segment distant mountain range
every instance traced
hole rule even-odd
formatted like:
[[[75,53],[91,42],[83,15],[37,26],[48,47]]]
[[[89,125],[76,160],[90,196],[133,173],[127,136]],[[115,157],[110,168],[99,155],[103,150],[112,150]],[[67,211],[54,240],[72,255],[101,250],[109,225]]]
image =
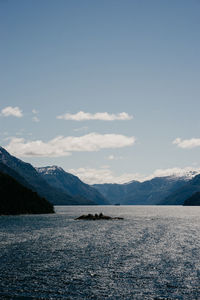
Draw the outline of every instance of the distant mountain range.
[[[92,185],[109,200],[111,204],[119,203],[123,205],[182,205],[187,198],[191,196],[195,192],[200,191],[200,175],[196,175],[195,177],[191,179],[191,173],[190,176],[184,176],[180,177],[172,176],[160,177],[156,177],[150,180],[142,182],[135,181],[125,184],[98,184]]]
[[[40,172],[31,165],[31,164],[23,162],[23,161],[9,154],[4,148],[0,147],[0,171],[1,171],[11,176],[23,185],[37,192],[40,196],[45,198],[55,205],[91,205],[106,204],[108,203],[102,195],[95,189],[87,185],[80,181],[77,177],[70,174],[70,178],[71,182],[74,176],[75,183],[78,192],[74,191],[72,194],[72,188],[69,195],[63,187],[58,185],[59,179],[56,172],[55,178],[57,185],[53,183],[49,183],[44,179],[45,176],[40,169]],[[64,178],[64,170],[61,171],[57,166],[57,169],[62,175]],[[65,178],[69,175],[67,172]],[[88,198],[87,195],[87,189],[88,191]],[[80,186],[78,189],[78,184]]]
[[[0,171],[7,174],[24,186],[37,193],[55,205],[106,205],[110,204],[133,205],[182,205],[195,193],[200,191],[200,174],[195,176],[195,172],[190,172],[184,176],[172,176],[158,177],[142,182],[134,181],[124,184],[96,184],[91,186],[81,181],[78,177],[66,172],[61,168],[57,166],[50,166],[39,168],[35,168],[30,164],[23,161],[9,154],[4,148],[0,147]]]

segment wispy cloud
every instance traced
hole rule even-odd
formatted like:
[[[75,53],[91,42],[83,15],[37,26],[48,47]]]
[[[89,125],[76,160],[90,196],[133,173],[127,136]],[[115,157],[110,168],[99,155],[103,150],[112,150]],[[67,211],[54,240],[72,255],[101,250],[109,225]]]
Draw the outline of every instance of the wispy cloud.
[[[9,106],[5,107],[5,108],[1,110],[1,116],[8,117],[8,116],[12,116],[20,118],[23,116],[22,110],[18,107],[14,107]]]
[[[145,179],[145,180],[154,178],[155,177],[164,177],[169,176],[182,177],[187,176],[185,177],[191,178],[197,174],[199,174],[200,172],[200,168],[188,167],[183,168],[175,167],[174,168],[162,169],[158,169],[153,172],[150,176],[146,176]]]
[[[37,116],[33,116],[35,117],[32,117],[32,120],[35,122],[39,122],[39,118]]]
[[[12,138],[9,143],[5,148],[14,155],[22,157],[28,156],[49,157],[57,157],[70,155],[73,152],[87,152],[98,151],[102,149],[116,148],[120,148],[133,145],[135,142],[135,138],[122,135],[118,134],[105,134],[91,133],[81,136],[77,137],[71,136],[66,137],[62,136],[58,136],[51,140],[46,142],[40,140],[30,141],[26,141],[22,138]]]
[[[83,181],[89,184],[95,184],[112,183],[116,183],[120,184],[128,182],[132,180],[136,177],[138,176],[138,174],[132,173],[125,173],[119,176],[118,176],[112,172],[109,168],[108,168],[103,167],[98,169],[92,168],[84,168],[72,169],[66,170],[69,172],[77,176]]]
[[[108,160],[114,160],[115,158],[115,156],[113,155],[109,155],[108,158]]]
[[[104,112],[100,113],[100,112],[92,114],[81,111],[80,111],[75,114],[73,114],[67,113],[63,115],[57,116],[57,119],[71,120],[76,121],[97,120],[106,121],[125,120],[130,120],[134,117],[125,112],[123,112],[116,114],[109,114],[108,112]]]
[[[32,109],[32,113],[34,114],[38,114],[38,111],[36,109]]]
[[[124,158],[121,156],[116,156],[112,154],[108,156],[107,159],[110,160],[120,160]]]
[[[191,149],[196,147],[200,147],[200,138],[194,138],[182,140],[181,138],[176,138],[173,142],[173,144],[175,144],[179,147],[185,149]]]
[[[200,168],[194,168],[192,167],[180,168],[158,169],[148,176],[137,173],[124,173],[120,175],[117,175],[113,172],[111,170],[108,165],[107,167],[104,166],[98,169],[92,168],[84,168],[72,169],[66,170],[69,172],[77,176],[83,181],[89,184],[94,184],[113,183],[122,184],[127,183],[134,180],[137,181],[144,182],[142,181],[150,180],[155,177],[165,177],[169,176],[173,177],[185,177],[189,179],[200,173]]]
[[[85,131],[89,129],[89,127],[88,126],[84,126],[82,127],[81,127],[73,129],[75,132],[81,131]]]
[[[40,121],[37,115],[38,115],[38,111],[36,109],[32,109],[32,115],[33,113],[32,121],[37,123],[38,122]]]

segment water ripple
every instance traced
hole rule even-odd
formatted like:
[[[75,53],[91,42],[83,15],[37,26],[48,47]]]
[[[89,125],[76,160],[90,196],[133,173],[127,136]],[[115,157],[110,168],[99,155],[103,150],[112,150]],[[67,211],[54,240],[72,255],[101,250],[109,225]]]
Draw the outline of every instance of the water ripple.
[[[0,217],[0,298],[6,299],[121,299],[200,299],[200,264],[199,260],[200,246],[200,208],[166,207],[58,207],[57,215],[44,215],[8,217]],[[115,216],[124,216],[125,220],[101,221],[74,221],[74,218],[83,213],[92,213],[99,212],[100,208],[103,213]]]

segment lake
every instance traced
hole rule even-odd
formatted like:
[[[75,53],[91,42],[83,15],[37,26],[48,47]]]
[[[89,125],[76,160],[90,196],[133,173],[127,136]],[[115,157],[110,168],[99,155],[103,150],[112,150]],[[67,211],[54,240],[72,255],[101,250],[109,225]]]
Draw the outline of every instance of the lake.
[[[48,215],[0,216],[0,299],[142,299],[200,299],[200,207],[162,206],[62,206],[56,208],[56,214]],[[87,213],[99,213],[101,212],[107,215],[124,217],[124,220],[104,220],[94,221],[74,220],[74,218]]]

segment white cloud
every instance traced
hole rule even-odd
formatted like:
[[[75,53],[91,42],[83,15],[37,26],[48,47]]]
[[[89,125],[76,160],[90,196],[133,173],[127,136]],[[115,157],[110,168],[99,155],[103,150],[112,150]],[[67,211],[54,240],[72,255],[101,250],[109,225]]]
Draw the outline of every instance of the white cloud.
[[[124,112],[116,114],[110,114],[107,112],[99,113],[93,113],[95,114],[88,113],[81,111],[77,112],[79,113],[73,114],[67,113],[63,115],[57,116],[57,119],[71,120],[76,121],[97,120],[107,121],[122,120],[130,120],[134,117]]]
[[[34,114],[38,114],[38,111],[36,109],[32,109],[32,113]]]
[[[179,147],[185,149],[187,148],[190,149],[197,147],[200,147],[200,138],[194,138],[182,140],[181,138],[176,138],[173,142],[173,144],[175,144]]]
[[[118,183],[120,184],[128,182],[132,180],[136,177],[138,176],[138,174],[130,173],[125,173],[119,176],[116,175],[108,168],[103,167],[99,169],[89,168],[82,168],[66,170],[69,172],[77,176],[83,181],[89,184],[93,184],[112,183]]]
[[[35,122],[39,122],[39,118],[36,116],[35,116],[31,119]]]
[[[84,127],[76,128],[73,130],[76,132],[81,131],[85,131],[89,129],[89,127],[87,126],[82,126]]]
[[[145,180],[151,179],[155,177],[176,176],[174,177],[184,177],[191,178],[197,174],[199,174],[200,172],[200,168],[188,167],[183,168],[173,167],[175,168],[162,169],[158,169],[153,172],[154,173],[149,176],[147,176],[146,175]]]
[[[110,160],[120,160],[124,158],[121,156],[116,156],[112,154],[108,156],[107,159]]]
[[[15,155],[24,157],[27,156],[50,157],[66,156],[71,154],[71,152],[81,152],[85,151],[89,152],[94,151],[98,151],[102,149],[116,148],[120,148],[133,145],[135,142],[135,138],[117,134],[105,134],[91,133],[79,137],[69,136],[68,137],[58,136],[48,142],[44,142],[40,140],[32,141],[26,141],[22,138],[12,138],[6,148],[10,152]]]
[[[38,111],[36,109],[32,109],[32,112],[34,116],[32,117],[32,121],[35,122],[39,122],[40,121],[37,115],[38,115]]]
[[[114,155],[109,155],[108,158],[108,160],[114,160],[115,159]]]
[[[12,116],[17,117],[19,118],[23,116],[22,109],[21,111],[19,107],[14,107],[8,106],[6,107],[5,108],[1,110],[1,115],[5,117]]]
[[[192,167],[180,168],[158,169],[154,171],[151,175],[146,176],[138,173],[124,173],[120,175],[116,175],[110,170],[109,166],[104,166],[98,169],[92,168],[84,168],[72,169],[66,170],[69,172],[77,176],[83,181],[89,184],[117,183],[120,184],[127,183],[134,180],[137,181],[144,182],[142,181],[150,180],[155,177],[164,177],[168,176],[177,177],[185,177],[189,179],[200,173],[200,168],[194,168]]]

